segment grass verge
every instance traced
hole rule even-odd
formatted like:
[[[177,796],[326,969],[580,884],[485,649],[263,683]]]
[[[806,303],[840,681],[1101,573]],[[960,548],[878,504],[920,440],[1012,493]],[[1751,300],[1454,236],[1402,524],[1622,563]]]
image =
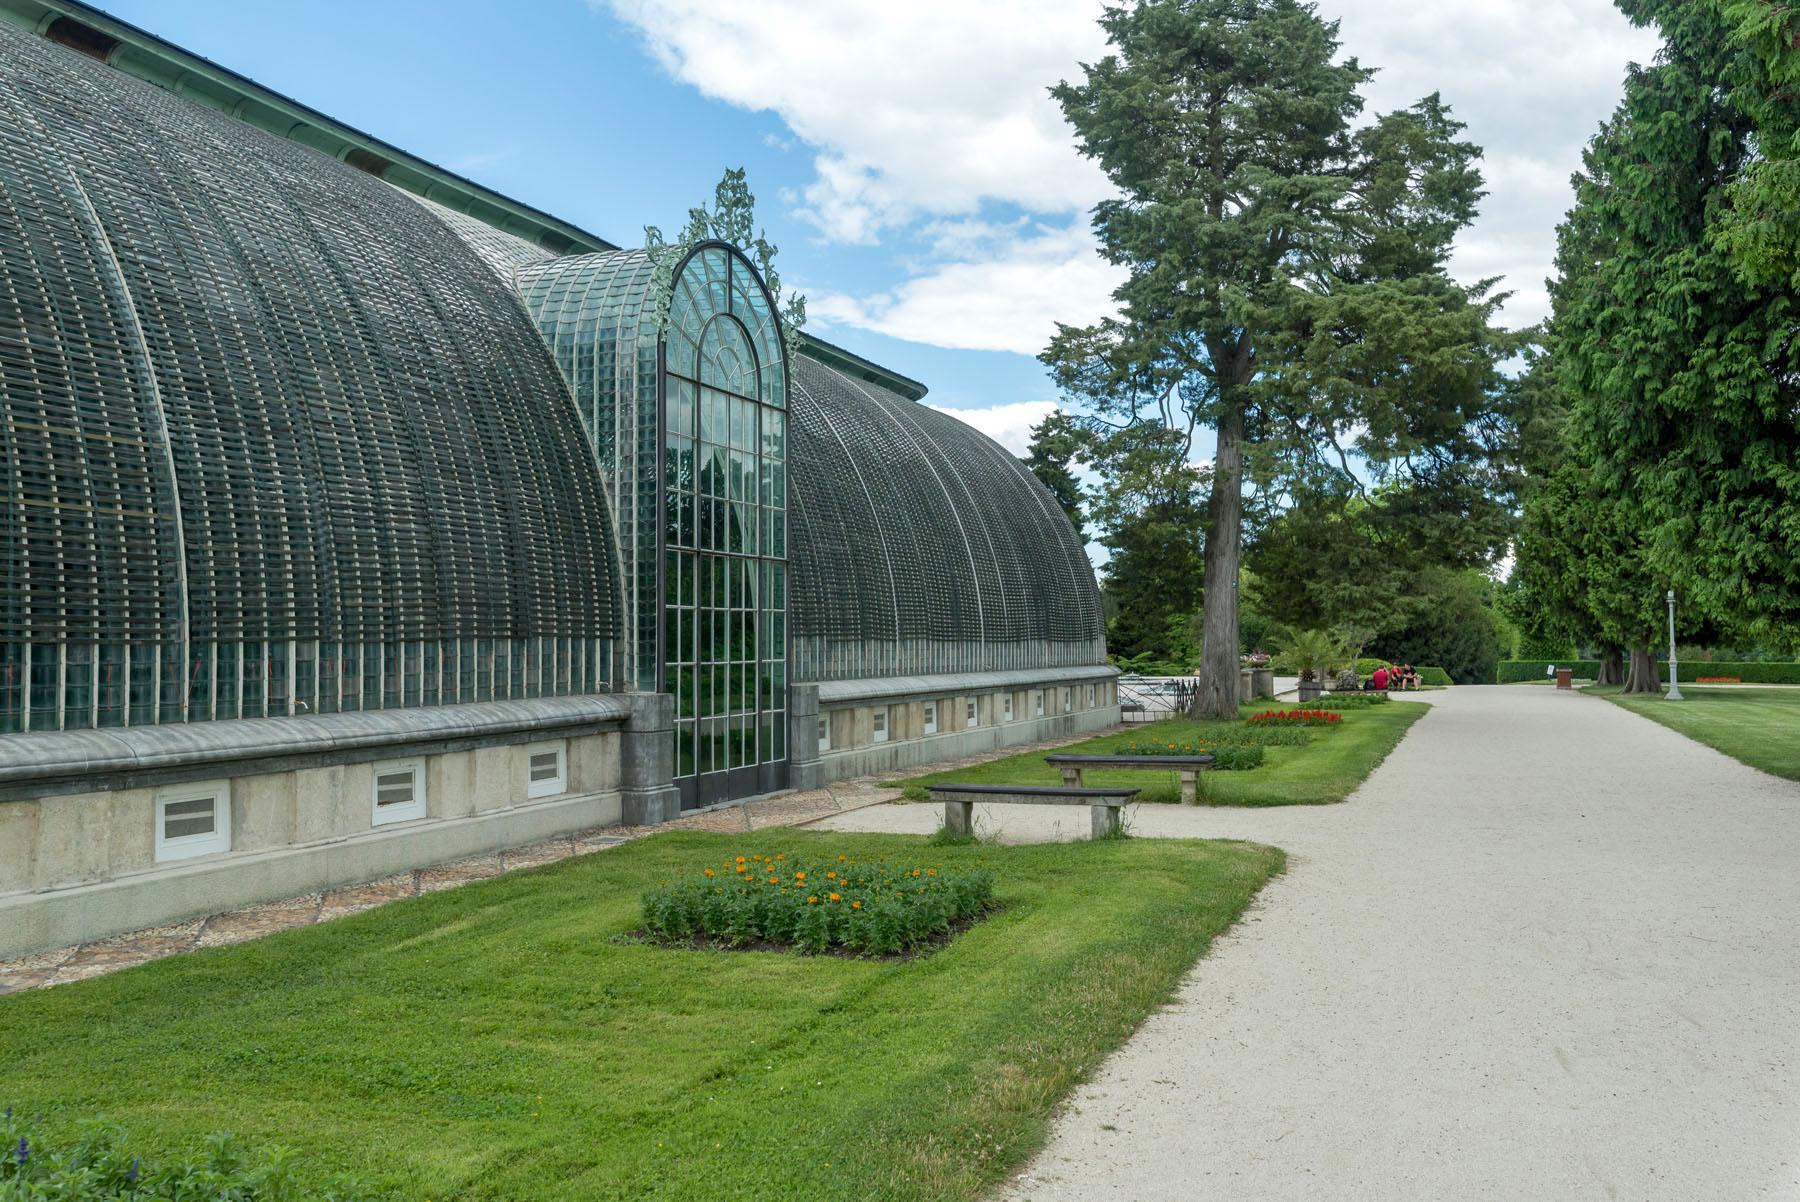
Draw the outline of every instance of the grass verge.
[[[67,1130],[98,1112],[119,1123],[146,1156],[195,1146],[206,1133],[229,1129],[257,1146],[279,1143],[411,1199],[973,1199],[1041,1146],[1053,1106],[1157,1005],[1284,860],[1278,849],[1231,842],[1123,840],[1017,847],[928,845],[919,838],[776,830],[738,837],[676,831],[585,858],[398,903],[348,918],[218,950],[182,955],[90,981],[0,998],[0,1100],[43,1113],[46,1129]],[[751,852],[908,859],[991,868],[1001,909],[930,956],[907,962],[656,948],[619,938],[640,924],[639,892],[697,864]]]
[[[1426,713],[1427,705],[1397,700],[1389,704],[1345,710],[1343,722],[1332,729],[1312,728],[1313,739],[1304,746],[1269,746],[1265,763],[1255,770],[1204,772],[1199,777],[1202,804],[1234,806],[1276,806],[1335,803],[1346,798],[1397,745],[1411,724]],[[1045,751],[1033,751],[970,767],[952,769],[897,781],[909,799],[927,800],[929,785],[951,782],[990,784],[1060,785],[1060,771],[1044,762]],[[1237,725],[1211,721],[1168,720],[1129,728],[1056,749],[1058,753],[1112,754],[1121,745],[1142,740],[1204,743],[1222,727]],[[1179,778],[1172,770],[1088,770],[1084,783],[1096,787],[1140,787],[1140,802],[1179,802]],[[1242,707],[1245,714],[1272,707],[1267,703]]]
[[[1800,780],[1800,689],[1711,688],[1683,684],[1683,701],[1668,701],[1659,695],[1621,695],[1616,686],[1589,686],[1584,692],[1608,697],[1611,701],[1761,770],[1791,780]]]

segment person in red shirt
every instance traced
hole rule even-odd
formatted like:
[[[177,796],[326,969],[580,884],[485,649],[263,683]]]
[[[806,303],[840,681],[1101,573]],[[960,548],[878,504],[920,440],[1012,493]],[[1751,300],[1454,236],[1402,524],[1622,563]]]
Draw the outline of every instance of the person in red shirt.
[[[1373,674],[1373,686],[1376,691],[1384,691],[1388,688],[1389,674],[1385,667],[1377,667]]]

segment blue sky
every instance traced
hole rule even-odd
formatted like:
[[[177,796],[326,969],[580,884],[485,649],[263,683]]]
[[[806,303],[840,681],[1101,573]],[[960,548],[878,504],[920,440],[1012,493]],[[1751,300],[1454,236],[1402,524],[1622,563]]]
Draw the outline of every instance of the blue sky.
[[[1106,191],[1098,171],[1079,156],[1044,89],[1104,52],[1092,0],[523,0],[510,6],[454,0],[100,0],[108,11],[395,144],[625,245],[637,244],[646,222],[675,228],[729,166],[746,167],[786,283],[810,295],[815,332],[929,384],[929,403],[950,409],[1019,450],[1027,426],[1052,406],[1055,392],[1034,357],[1059,319],[1083,324],[1106,312],[1115,275],[1095,257],[1084,214]],[[1346,51],[1384,69],[1370,91],[1372,108],[1393,108],[1440,89],[1486,149],[1490,195],[1481,220],[1459,243],[1456,269],[1468,279],[1499,275],[1516,294],[1506,313],[1518,325],[1541,317],[1555,224],[1567,206],[1581,145],[1615,103],[1625,62],[1648,57],[1655,43],[1601,0],[1441,0],[1427,7],[1381,0],[1321,0],[1324,14],[1341,18]]]

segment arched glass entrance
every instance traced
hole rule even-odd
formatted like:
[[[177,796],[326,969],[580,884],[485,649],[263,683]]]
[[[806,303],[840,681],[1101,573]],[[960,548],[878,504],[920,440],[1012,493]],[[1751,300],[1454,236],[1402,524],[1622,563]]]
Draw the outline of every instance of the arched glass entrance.
[[[745,260],[722,243],[697,247],[677,271],[663,346],[664,509],[664,688],[675,696],[675,773],[684,810],[779,789],[787,784],[786,369],[779,326],[761,282]]]

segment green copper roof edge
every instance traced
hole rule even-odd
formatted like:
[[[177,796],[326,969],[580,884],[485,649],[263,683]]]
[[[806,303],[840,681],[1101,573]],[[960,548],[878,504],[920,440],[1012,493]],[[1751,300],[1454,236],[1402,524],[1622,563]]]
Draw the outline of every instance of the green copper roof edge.
[[[613,243],[560,219],[483,186],[263,86],[235,72],[77,0],[0,0],[0,19],[42,34],[57,16],[66,16],[120,42],[106,60],[122,71],[221,110],[278,135],[344,158],[356,149],[402,168],[389,181],[514,234],[528,237],[558,254],[619,249]]]
[[[929,391],[926,385],[815,336],[801,331],[802,353],[815,360],[855,378],[874,383],[914,401],[920,401]]]

